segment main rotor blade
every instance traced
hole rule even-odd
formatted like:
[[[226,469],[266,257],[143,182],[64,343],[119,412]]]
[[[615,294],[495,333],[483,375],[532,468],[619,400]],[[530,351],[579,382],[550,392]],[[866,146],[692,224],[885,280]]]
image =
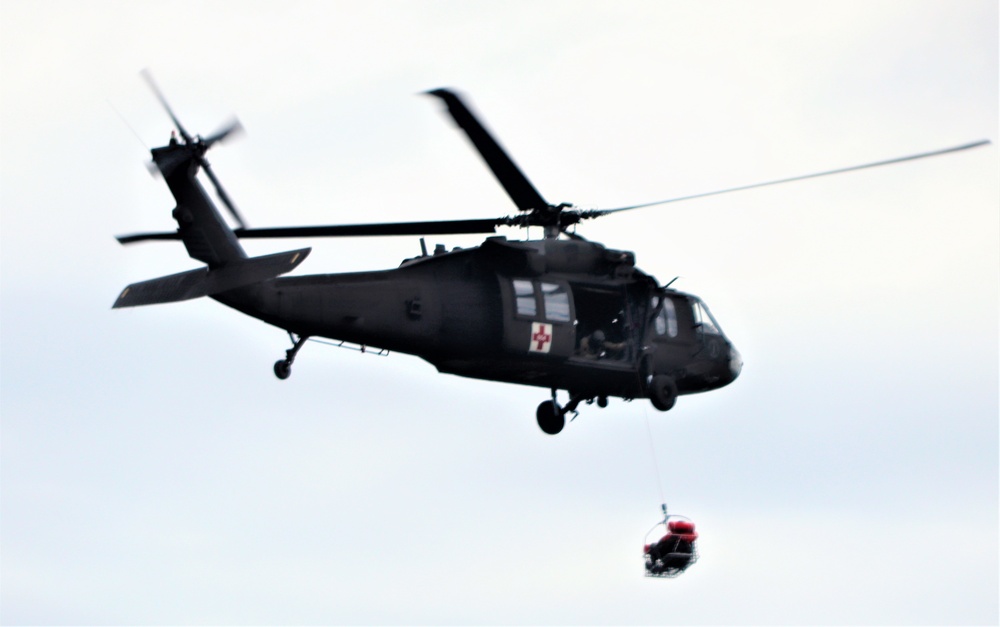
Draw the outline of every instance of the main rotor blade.
[[[716,195],[814,178],[903,162],[965,150],[989,144],[990,140],[981,140],[968,144],[876,162],[776,180],[686,196],[612,209],[581,212],[583,217],[591,218],[618,212]]]
[[[154,80],[148,68],[144,68],[140,73],[156,96],[159,101],[170,117],[179,133],[186,143],[190,142],[192,138],[186,131],[175,114]]]
[[[126,235],[119,235],[114,237],[118,240],[120,244],[124,245],[146,241],[167,240],[180,240],[180,234],[175,230],[170,232],[158,232],[138,233]]]
[[[200,160],[202,168],[213,184],[218,195],[238,224],[241,229],[246,229],[246,224],[244,220],[229,196],[224,189],[212,170],[208,161],[202,157]]]
[[[367,224],[241,229],[233,231],[240,238],[331,237],[378,236],[439,235],[495,233],[495,227],[504,220],[478,219],[474,220]]]
[[[514,203],[522,211],[543,210],[549,207],[549,203],[545,200],[504,150],[467,107],[457,94],[447,89],[436,89],[425,93],[441,98],[447,106],[448,111],[458,126],[462,128]]]
[[[510,224],[510,219],[506,218],[486,219],[410,222],[316,226],[261,228],[247,229],[243,228],[234,230],[234,234],[240,238],[278,238],[377,236],[438,235],[495,233],[495,226]],[[120,236],[116,238],[122,244],[156,240],[175,240],[180,239],[178,232],[161,232],[159,233],[142,233]]]

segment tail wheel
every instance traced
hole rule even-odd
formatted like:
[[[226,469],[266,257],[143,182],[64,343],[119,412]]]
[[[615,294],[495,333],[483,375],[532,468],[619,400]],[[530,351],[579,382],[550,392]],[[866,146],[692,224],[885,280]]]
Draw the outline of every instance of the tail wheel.
[[[678,393],[676,384],[671,377],[664,375],[655,375],[650,382],[648,392],[651,402],[655,408],[661,411],[668,411],[674,406]]]
[[[565,424],[565,418],[563,412],[551,399],[543,402],[538,406],[536,414],[538,424],[542,431],[550,435],[558,434],[563,428]]]

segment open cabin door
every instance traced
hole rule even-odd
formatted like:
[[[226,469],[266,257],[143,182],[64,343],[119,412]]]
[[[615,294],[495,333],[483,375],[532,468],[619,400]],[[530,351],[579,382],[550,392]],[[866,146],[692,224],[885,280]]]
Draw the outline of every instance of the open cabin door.
[[[635,364],[638,360],[646,325],[648,297],[645,292],[637,293],[637,286],[627,284],[609,285],[572,284],[576,317],[576,349],[574,354],[579,358],[619,364]]]
[[[572,355],[576,345],[575,318],[569,286],[565,281],[501,277],[504,306],[504,325],[503,344],[504,350],[508,354],[566,358]]]
[[[582,359],[625,365],[637,363],[641,349],[649,308],[648,292],[630,284],[613,285],[572,282],[555,279],[502,278],[504,308],[504,351],[510,354]]]

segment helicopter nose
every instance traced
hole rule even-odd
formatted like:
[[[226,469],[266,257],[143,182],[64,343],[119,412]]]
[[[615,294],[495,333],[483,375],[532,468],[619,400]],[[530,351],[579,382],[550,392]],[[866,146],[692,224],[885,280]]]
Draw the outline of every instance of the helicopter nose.
[[[730,348],[730,353],[729,368],[733,381],[737,378],[741,372],[743,364],[742,356],[736,348],[731,345]]]

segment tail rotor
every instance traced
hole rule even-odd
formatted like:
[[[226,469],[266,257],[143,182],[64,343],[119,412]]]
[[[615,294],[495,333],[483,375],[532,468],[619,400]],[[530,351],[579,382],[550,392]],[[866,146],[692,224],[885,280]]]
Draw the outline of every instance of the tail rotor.
[[[236,222],[240,229],[246,229],[247,225],[241,214],[213,171],[209,162],[203,155],[217,142],[224,142],[229,139],[243,134],[245,130],[239,120],[235,117],[214,133],[204,138],[199,135],[191,136],[179,120],[152,76],[151,72],[147,69],[143,69],[141,75],[148,85],[172,121],[185,146],[190,147],[194,153],[199,165],[211,182],[219,198]],[[150,172],[159,167],[155,163]]]

